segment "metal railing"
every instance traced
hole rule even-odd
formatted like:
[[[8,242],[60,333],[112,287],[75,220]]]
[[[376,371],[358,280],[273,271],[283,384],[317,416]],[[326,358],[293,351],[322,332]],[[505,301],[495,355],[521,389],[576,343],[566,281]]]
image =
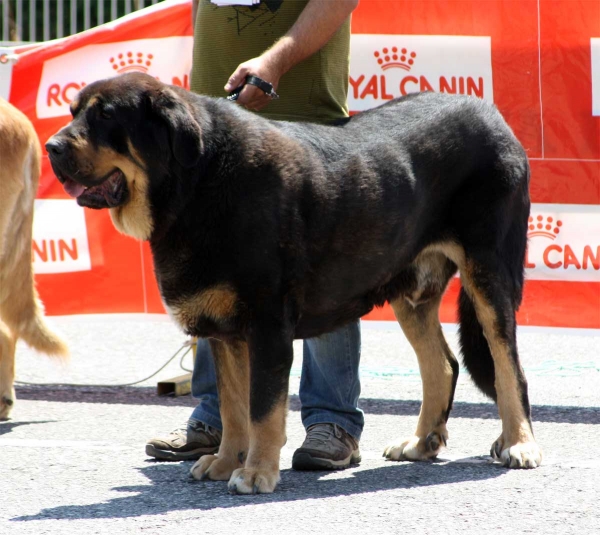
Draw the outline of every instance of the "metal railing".
[[[144,7],[158,3],[163,0],[0,0],[0,42],[7,44],[11,42],[34,42],[45,41],[74,34],[116,19]]]

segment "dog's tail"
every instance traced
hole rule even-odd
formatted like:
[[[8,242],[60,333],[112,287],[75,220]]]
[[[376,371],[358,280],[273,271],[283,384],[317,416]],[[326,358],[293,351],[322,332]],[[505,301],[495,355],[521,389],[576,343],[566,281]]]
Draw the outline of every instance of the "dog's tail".
[[[19,178],[18,188],[13,182],[12,188],[7,184],[6,190],[14,202],[5,199],[7,204],[2,207],[11,213],[4,213],[2,228],[0,230],[0,317],[10,330],[15,338],[20,338],[32,348],[52,356],[67,357],[69,352],[66,342],[48,327],[44,319],[44,309],[35,287],[32,260],[32,244],[33,206],[39,180],[41,152],[35,132],[31,126],[33,137],[29,136],[30,141]]]
[[[459,337],[463,362],[477,387],[486,395],[496,401],[495,374],[493,359],[481,325],[478,320],[473,302],[462,287],[459,296]]]
[[[458,307],[459,311],[459,338],[463,362],[477,387],[486,395],[496,401],[495,376],[494,364],[488,343],[484,335],[482,326],[478,320],[473,302],[463,287],[460,291]],[[529,166],[525,170],[520,201],[515,207],[514,217],[501,246],[501,256],[504,261],[504,266],[507,285],[506,289],[512,301],[512,307],[514,311],[518,310],[522,300],[524,285],[524,271],[527,242],[527,220],[529,215],[530,205],[527,190],[529,179]]]

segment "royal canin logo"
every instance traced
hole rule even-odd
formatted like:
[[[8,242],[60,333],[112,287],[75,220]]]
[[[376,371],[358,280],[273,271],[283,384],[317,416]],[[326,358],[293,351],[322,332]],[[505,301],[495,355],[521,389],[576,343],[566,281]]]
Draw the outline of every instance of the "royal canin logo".
[[[191,69],[192,47],[192,37],[182,36],[153,39],[144,39],[118,43],[87,45],[46,61],[44,64],[36,101],[36,110],[39,118],[49,118],[69,115],[69,105],[81,89],[91,82],[128,72],[134,71],[147,73],[167,83],[189,89],[189,73]]]
[[[350,110],[360,111],[373,107],[393,98],[420,91],[435,91],[476,96],[493,102],[493,91],[491,57],[491,41],[489,37],[395,35],[370,35],[358,34],[352,36],[351,44],[350,87],[348,98]]]
[[[377,62],[384,71],[391,68],[399,68],[410,71],[417,54],[413,51],[409,52],[406,48],[399,49],[395,45],[389,49],[385,46],[381,51],[375,51],[374,56],[377,60]]]
[[[84,209],[71,200],[53,199],[35,199],[32,247],[33,264],[36,274],[61,273],[91,270],[91,259],[88,242],[87,229],[85,221]]]
[[[557,237],[560,232],[560,228],[563,223],[559,220],[555,220],[551,215],[545,218],[541,215],[539,215],[534,219],[531,215],[528,220],[528,232],[527,234],[528,238],[539,236],[547,237],[553,240]]]
[[[547,270],[556,271],[575,270],[597,275],[600,270],[600,244],[585,243],[593,239],[594,234],[578,232],[576,228],[559,243],[555,243],[562,230],[568,230],[563,225],[563,221],[551,215],[538,214],[529,217],[528,230],[529,245],[525,265],[530,270]],[[583,280],[595,280],[596,276],[592,274],[592,278],[587,277]],[[548,244],[548,240],[554,243]],[[577,239],[573,240],[574,235]]]

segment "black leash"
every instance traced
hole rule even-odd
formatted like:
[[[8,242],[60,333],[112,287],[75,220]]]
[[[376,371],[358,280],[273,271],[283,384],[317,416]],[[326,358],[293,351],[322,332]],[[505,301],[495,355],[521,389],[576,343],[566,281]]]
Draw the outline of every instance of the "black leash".
[[[237,100],[241,91],[246,84],[254,85],[263,91],[269,97],[274,100],[279,99],[279,95],[275,91],[272,84],[256,76],[252,75],[247,75],[244,84],[233,90],[227,98],[228,100],[233,101]]]

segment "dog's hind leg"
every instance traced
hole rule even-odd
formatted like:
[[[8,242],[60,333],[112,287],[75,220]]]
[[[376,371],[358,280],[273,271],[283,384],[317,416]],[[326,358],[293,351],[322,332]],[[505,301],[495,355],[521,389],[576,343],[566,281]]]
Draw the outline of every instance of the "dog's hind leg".
[[[456,270],[456,266],[440,253],[426,254],[416,262],[418,283],[417,289],[410,296],[402,297],[391,303],[393,309],[403,331],[417,355],[423,386],[423,399],[417,427],[414,435],[386,448],[384,452],[385,457],[392,460],[426,460],[435,457],[446,443],[448,438],[446,424],[452,405],[455,387],[458,376],[458,364],[444,337],[438,317],[439,305],[448,280]]]
[[[10,413],[16,399],[14,390],[15,364],[15,358],[16,340],[6,325],[0,319],[0,420],[8,419]]]
[[[221,417],[223,425],[223,433],[221,443],[217,455],[204,455],[195,463],[191,470],[192,476],[196,479],[229,480],[234,470],[244,466],[245,458],[248,452],[249,443],[248,430],[249,408],[249,360],[247,343],[241,341],[222,341],[214,339],[209,339],[215,362]]]
[[[541,464],[542,453],[534,438],[530,418],[530,407],[528,397],[527,382],[519,360],[516,341],[516,308],[521,297],[515,298],[514,280],[512,281],[503,255],[480,252],[466,256],[465,267],[461,269],[461,278],[465,292],[461,299],[470,301],[489,347],[493,363],[494,373],[493,377],[499,413],[502,423],[502,434],[492,446],[491,455],[500,459],[505,466],[513,468],[535,468]],[[466,366],[476,358],[485,358],[487,355],[472,355],[467,353],[470,344],[462,342]],[[464,301],[461,305],[461,323],[465,318],[465,314],[469,308]],[[474,375],[475,381],[485,387],[488,381]],[[466,338],[461,324],[461,338]]]

